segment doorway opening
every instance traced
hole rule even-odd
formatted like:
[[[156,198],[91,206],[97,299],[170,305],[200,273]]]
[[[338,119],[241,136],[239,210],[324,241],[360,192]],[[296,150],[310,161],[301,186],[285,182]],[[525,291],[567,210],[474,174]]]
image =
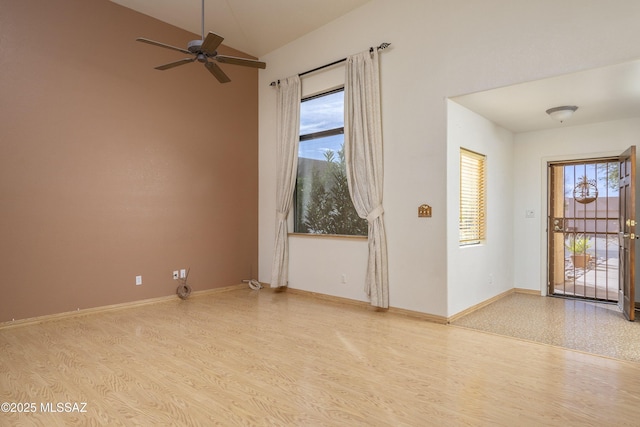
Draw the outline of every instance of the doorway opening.
[[[616,157],[574,161],[552,162],[548,164],[549,184],[548,270],[549,284],[548,294],[551,295],[612,302],[617,302],[619,298],[619,273],[620,259],[619,240],[620,224],[619,159]]]

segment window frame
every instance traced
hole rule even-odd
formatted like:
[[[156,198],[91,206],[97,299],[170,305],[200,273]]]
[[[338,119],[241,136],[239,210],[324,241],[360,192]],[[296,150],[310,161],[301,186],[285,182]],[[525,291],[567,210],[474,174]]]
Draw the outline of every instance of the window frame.
[[[487,172],[486,168],[487,156],[483,154],[461,147],[460,152],[459,164],[460,172],[459,195],[459,245],[462,247],[478,245],[482,244],[486,239],[487,220],[486,215],[487,201],[486,194],[487,182],[486,178]]]
[[[293,219],[293,231],[292,235],[320,237],[330,237],[363,239],[367,239],[367,234],[340,234],[318,233],[299,231],[298,226],[299,211],[298,200],[298,175],[297,173],[294,191],[293,208],[294,212]],[[318,139],[344,134],[344,122],[343,126],[339,127],[311,133],[299,135],[299,144]],[[344,84],[340,86],[308,96],[303,97],[300,102],[302,103],[316,99],[345,91]]]

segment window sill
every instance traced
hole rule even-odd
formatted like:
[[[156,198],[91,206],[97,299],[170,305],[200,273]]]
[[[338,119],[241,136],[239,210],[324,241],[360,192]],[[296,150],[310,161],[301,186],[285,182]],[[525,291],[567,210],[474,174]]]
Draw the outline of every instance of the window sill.
[[[459,246],[460,249],[470,248],[474,248],[486,246],[484,241],[479,241],[481,242],[475,243],[460,245]]]
[[[324,234],[300,233],[288,233],[288,237],[295,237],[318,238],[338,239],[347,240],[358,240],[367,241],[369,237],[365,236],[346,235]]]

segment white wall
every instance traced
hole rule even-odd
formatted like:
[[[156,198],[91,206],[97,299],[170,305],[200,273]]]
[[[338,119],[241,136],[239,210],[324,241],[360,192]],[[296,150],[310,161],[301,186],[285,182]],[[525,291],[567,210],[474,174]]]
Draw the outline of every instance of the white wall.
[[[620,154],[631,145],[640,145],[640,119],[636,118],[591,124],[583,126],[569,126],[559,129],[518,134],[515,136],[514,159],[515,170],[514,179],[515,194],[514,205],[515,216],[514,221],[515,274],[514,278],[516,287],[541,291],[546,295],[546,267],[547,251],[546,244],[547,182],[546,167],[548,161],[555,161],[609,156]],[[525,218],[526,209],[535,209],[536,218]],[[527,242],[526,246],[518,242]]]
[[[640,57],[640,28],[637,24],[640,13],[640,2],[588,0],[483,0],[373,0],[364,6],[261,58],[269,65],[260,74],[260,158],[259,279],[270,282],[275,219],[275,94],[269,83],[274,80],[304,71],[366,49],[382,42],[391,42],[393,46],[381,53],[381,80],[385,173],[384,200],[389,253],[390,299],[391,306],[443,316],[450,315],[447,300],[447,179],[446,101],[449,97],[633,59]],[[336,240],[317,245],[317,250],[309,253],[300,246],[293,248],[290,285],[327,294],[362,296],[362,283],[351,282],[339,289],[327,284],[325,274],[329,266],[313,264],[324,253],[337,252],[345,255],[329,265],[336,272],[346,271],[358,278],[365,246],[352,248],[352,242]],[[423,202],[433,206],[433,218],[417,219],[417,209]]]
[[[448,101],[448,110],[447,207],[448,216],[447,231],[448,297],[448,312],[450,316],[513,288],[513,172],[513,147],[514,135],[483,117],[452,101]],[[460,247],[458,230],[460,169],[459,160],[461,147],[485,155],[486,159],[487,234],[484,242],[479,245]]]

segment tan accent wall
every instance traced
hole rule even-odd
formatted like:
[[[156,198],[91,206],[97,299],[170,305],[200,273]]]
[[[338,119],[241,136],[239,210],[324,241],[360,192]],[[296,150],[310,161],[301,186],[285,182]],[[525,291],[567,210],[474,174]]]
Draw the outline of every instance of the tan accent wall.
[[[183,58],[183,54],[134,41],[139,35],[181,47],[197,36],[105,0],[0,0],[0,322],[175,294],[177,282],[171,279],[172,270],[191,267],[189,282],[195,291],[232,285],[249,278],[257,278],[257,70],[222,64],[233,82],[220,85],[199,62],[166,71],[156,71],[152,67]],[[239,56],[243,53],[221,46],[221,53]],[[143,275],[143,285],[135,286],[135,275]]]

